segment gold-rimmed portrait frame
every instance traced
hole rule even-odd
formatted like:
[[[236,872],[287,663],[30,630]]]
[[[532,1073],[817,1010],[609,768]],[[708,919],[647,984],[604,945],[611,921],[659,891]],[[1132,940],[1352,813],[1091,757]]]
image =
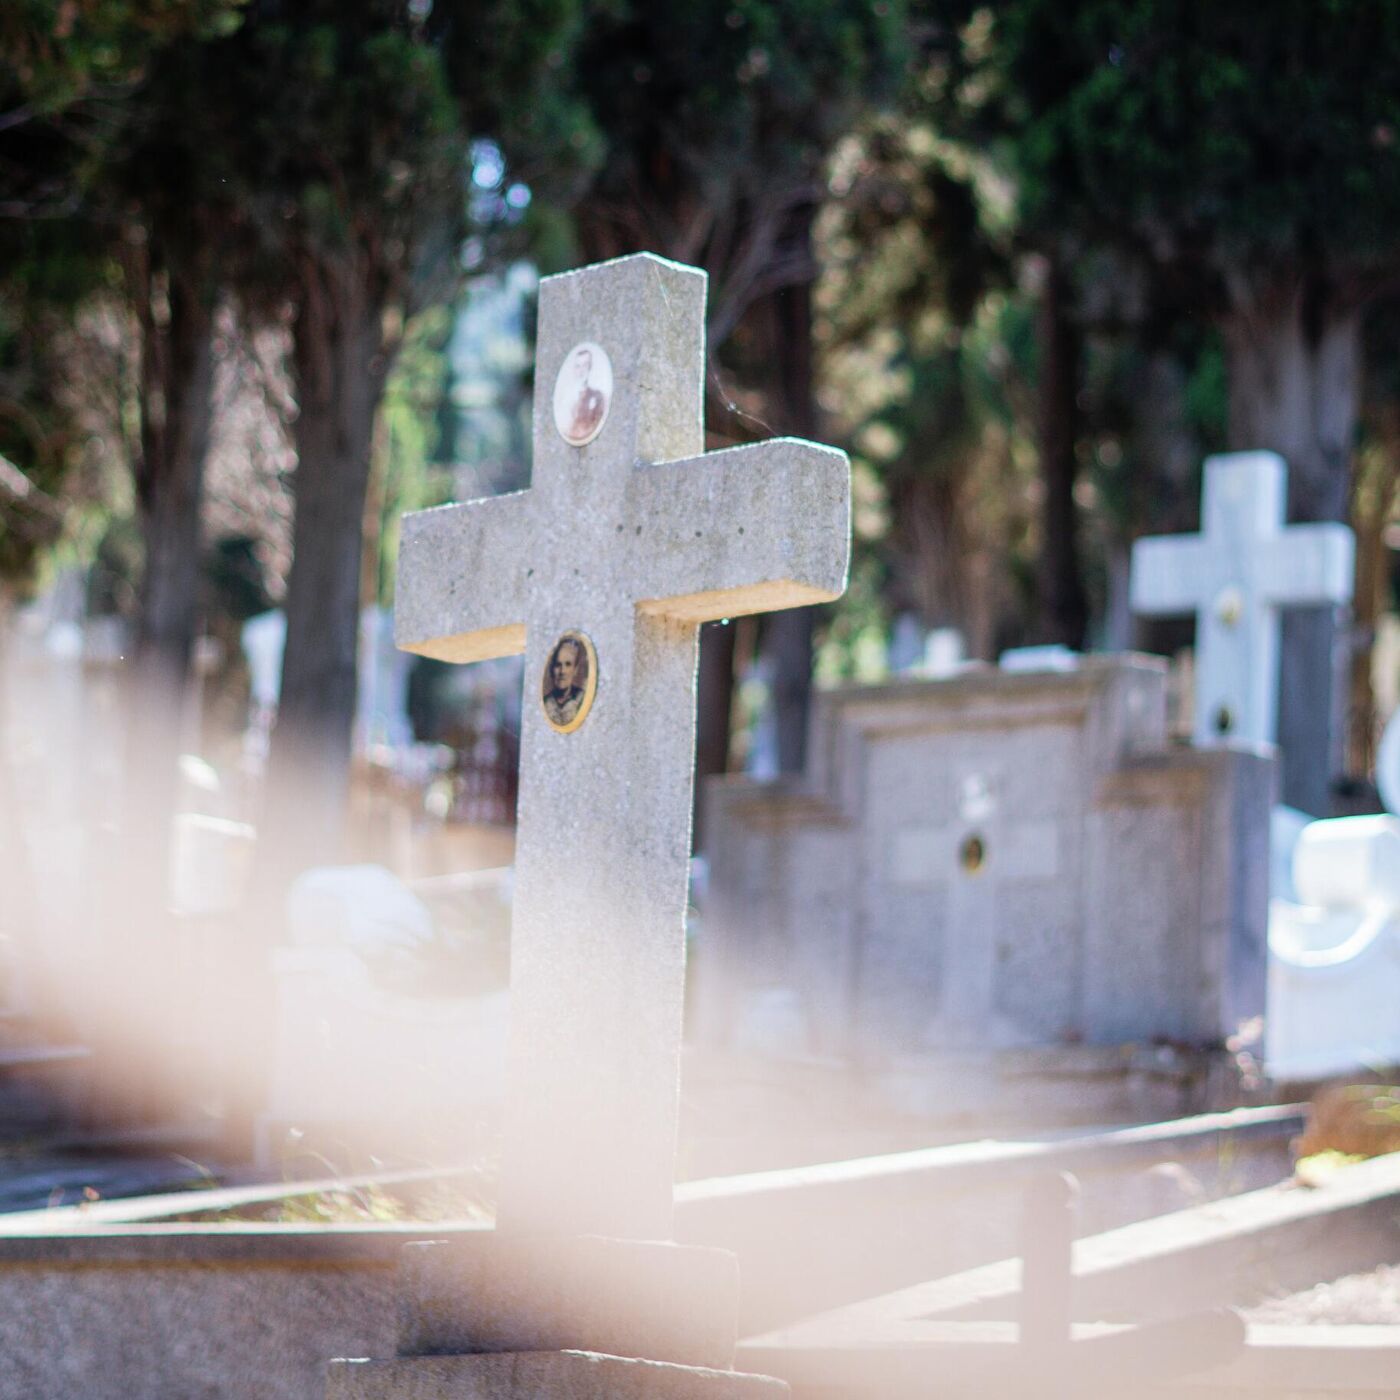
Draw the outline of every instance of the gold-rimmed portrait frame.
[[[580,728],[591,710],[598,684],[598,662],[596,650],[590,638],[581,631],[570,629],[559,633],[546,658],[541,679],[541,704],[547,723],[556,733],[569,734]]]

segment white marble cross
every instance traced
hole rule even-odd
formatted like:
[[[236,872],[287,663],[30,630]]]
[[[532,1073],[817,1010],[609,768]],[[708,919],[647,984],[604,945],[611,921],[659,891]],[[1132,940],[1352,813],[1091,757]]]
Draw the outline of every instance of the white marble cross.
[[[1060,873],[1059,824],[1052,820],[1016,820],[998,801],[999,776],[970,768],[956,774],[958,817],[951,823],[908,826],[894,834],[890,850],[889,879],[898,887],[941,887],[946,893],[946,941],[941,953],[939,1003],[926,1031],[926,1044],[950,1048],[989,1041],[1008,1046],[1028,1041],[1028,1036],[1000,1018],[994,1006],[1000,923],[998,891],[1004,882],[1029,879],[1053,879]]]
[[[844,590],[849,554],[849,466],[842,452],[789,438],[703,454],[704,274],[649,255],[636,255],[548,279],[541,283],[534,411],[532,487],[523,492],[425,511],[405,518],[400,552],[396,636],[404,648],[456,663],[526,653],[513,922],[510,1100],[498,1217],[504,1228],[669,1238],[677,1122],[699,623],[707,620],[834,599]]]
[[[1284,526],[1287,470],[1282,458],[1271,452],[1243,452],[1206,459],[1200,535],[1144,538],[1134,545],[1130,589],[1132,610],[1147,615],[1197,614],[1194,743],[1205,746],[1231,740],[1270,744],[1276,739],[1280,608],[1345,603],[1352,597],[1354,538],[1347,526],[1331,523]]]

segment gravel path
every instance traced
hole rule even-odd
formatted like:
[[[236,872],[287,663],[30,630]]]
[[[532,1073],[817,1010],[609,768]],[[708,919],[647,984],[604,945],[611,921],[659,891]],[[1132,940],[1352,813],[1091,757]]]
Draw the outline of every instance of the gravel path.
[[[1299,1293],[1267,1301],[1242,1311],[1248,1322],[1276,1324],[1347,1324],[1400,1325],[1400,1264],[1382,1266],[1374,1271],[1346,1276]]]

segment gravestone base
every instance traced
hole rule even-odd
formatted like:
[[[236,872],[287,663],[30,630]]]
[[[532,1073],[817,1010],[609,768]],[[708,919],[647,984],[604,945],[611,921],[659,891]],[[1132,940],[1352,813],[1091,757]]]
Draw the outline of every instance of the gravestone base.
[[[385,1361],[342,1360],[330,1363],[326,1400],[778,1400],[791,1394],[785,1381],[750,1374],[632,1359],[584,1351],[569,1350],[402,1358]]]
[[[786,1383],[731,1371],[737,1334],[738,1272],[736,1256],[724,1250],[601,1237],[502,1232],[408,1245],[400,1255],[398,1356],[390,1360],[336,1360],[328,1373],[327,1400],[481,1400],[527,1396],[535,1400],[621,1400],[625,1397],[689,1400],[759,1400],[788,1394]]]
[[[471,1353],[590,1351],[693,1367],[726,1370],[732,1363],[737,1333],[738,1269],[736,1257],[724,1250],[600,1237],[486,1232],[472,1238],[407,1245],[399,1257],[399,1356]]]
[[[1063,1046],[976,1052],[936,1052],[895,1060],[868,1075],[872,1094],[895,1112],[943,1124],[965,1124],[987,1129],[1008,1125],[1048,1127],[1169,1119],[1269,1102],[1275,1097],[1252,1060],[1224,1048],[1140,1043],[1111,1046]]]

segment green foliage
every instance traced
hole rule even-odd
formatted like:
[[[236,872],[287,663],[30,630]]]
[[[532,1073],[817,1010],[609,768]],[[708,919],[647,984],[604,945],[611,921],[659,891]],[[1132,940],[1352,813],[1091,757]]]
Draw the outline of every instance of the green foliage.
[[[25,587],[42,550],[62,532],[64,522],[60,500],[66,478],[80,445],[81,427],[77,420],[73,365],[65,363],[59,336],[84,298],[103,287],[105,267],[85,229],[70,222],[24,220],[0,225],[0,457],[33,488],[22,497],[0,485],[0,580]]]
[[[134,114],[132,99],[156,53],[185,36],[224,34],[237,24],[240,0],[17,0],[0,8],[0,453],[53,502],[73,458],[77,429],[69,368],[59,363],[52,343],[56,328],[71,320],[82,301],[109,282],[108,248],[92,221],[73,217],[89,202],[93,180]],[[0,496],[0,577],[23,583],[33,568],[39,547],[52,540],[62,523],[51,504],[39,519],[32,509]],[[178,187],[180,171],[167,170],[165,188]]]
[[[753,299],[772,289],[811,279],[810,254],[781,246],[782,222],[792,210],[819,202],[824,188],[824,166],[833,146],[869,104],[886,101],[898,87],[906,62],[904,6],[896,0],[703,0],[677,9],[628,0],[597,0],[590,8],[572,79],[602,146],[599,161],[579,206],[580,235],[588,257],[609,256],[645,248],[706,266],[711,275],[712,338],[720,341]]]
[[[358,240],[373,240],[384,265],[410,261],[421,231],[434,217],[451,219],[461,203],[460,182],[465,152],[441,59],[409,22],[381,26],[382,4],[298,6],[298,22],[249,25],[245,70],[259,74],[267,98],[248,113],[250,145],[259,155],[253,184],[263,220],[260,233],[274,241],[280,229],[289,229],[299,241],[334,252],[346,250]]]
[[[451,309],[438,306],[411,321],[381,400],[379,446],[375,467],[380,483],[376,600],[385,606],[392,603],[401,517],[406,512],[444,503],[451,493],[450,473],[438,459],[442,426],[441,411],[447,374],[447,361],[444,349],[452,324]]]
[[[650,178],[688,178],[711,194],[725,194],[730,187],[808,175],[834,139],[848,129],[857,105],[890,95],[903,57],[903,16],[900,4],[829,3],[825,0],[719,0],[662,12],[652,5],[605,0],[593,5],[575,76],[607,141],[606,180],[623,187]]]
[[[449,291],[468,214],[466,191],[471,137],[490,134],[523,160],[535,155],[568,104],[543,97],[549,62],[565,59],[573,4],[557,0],[518,7],[501,0],[307,0],[294,6],[252,0],[240,29],[217,40],[187,40],[164,50],[143,93],[144,118],[124,160],[127,185],[164,231],[192,252],[220,239],[225,278],[254,306],[273,309],[286,298],[301,301],[310,259],[345,259],[357,267],[369,295],[412,311]],[[239,265],[226,264],[236,249]]]
[[[1035,360],[1031,302],[1014,286],[1006,189],[981,154],[942,139],[927,121],[917,89],[911,89],[905,114],[875,117],[841,145],[831,167],[834,195],[818,226],[824,276],[818,286],[819,338],[824,360],[823,397],[840,438],[850,443],[862,474],[880,494],[883,517],[864,525],[857,509],[857,554],[876,572],[885,610],[917,613],[926,625],[958,625],[980,653],[1015,635],[1022,594],[1031,479],[1027,441]]]
[[[941,93],[947,119],[999,142],[1018,181],[1021,214],[1031,230],[1127,244],[1154,260],[1209,272],[1253,260],[1320,259],[1352,270],[1394,260],[1400,245],[1400,6],[1391,0],[1365,5],[1284,0],[1268,6],[1213,0],[1013,0],[972,17]],[[953,20],[962,5],[933,5]]]
[[[80,170],[120,127],[127,112],[123,101],[138,84],[153,53],[183,36],[223,34],[237,25],[242,0],[11,0],[0,8],[0,218],[12,220],[71,212],[81,192]]]
[[[137,81],[151,49],[182,34],[226,32],[237,25],[240,0],[11,0],[0,9],[0,101],[24,103],[24,115],[53,116],[96,91]]]

